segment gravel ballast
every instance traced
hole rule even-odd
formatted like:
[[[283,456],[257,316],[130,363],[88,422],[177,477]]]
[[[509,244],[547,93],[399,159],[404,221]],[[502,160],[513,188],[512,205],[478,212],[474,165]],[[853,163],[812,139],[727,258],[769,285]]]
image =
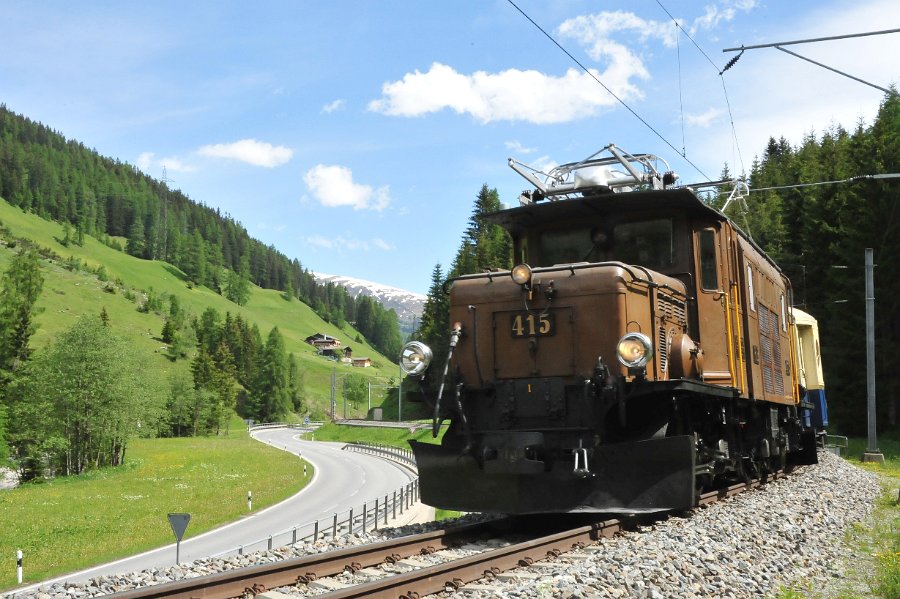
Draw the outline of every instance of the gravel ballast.
[[[636,597],[658,599],[673,597],[772,597],[782,588],[797,586],[822,593],[842,578],[846,566],[845,531],[855,523],[866,523],[881,489],[877,475],[864,471],[829,453],[819,453],[819,465],[807,467],[789,477],[698,510],[607,539],[574,555],[516,570],[521,576],[487,582],[491,587],[456,592],[457,596],[525,598],[540,597]],[[79,599],[295,557],[422,532],[438,525],[426,523],[334,540],[306,543],[248,555],[203,560],[162,570],[95,578],[89,584],[45,586],[28,593],[9,593],[4,597],[18,599]]]

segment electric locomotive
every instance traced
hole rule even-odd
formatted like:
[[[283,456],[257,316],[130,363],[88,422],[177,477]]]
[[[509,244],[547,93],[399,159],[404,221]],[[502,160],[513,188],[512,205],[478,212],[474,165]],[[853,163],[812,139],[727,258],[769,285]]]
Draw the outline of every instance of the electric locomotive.
[[[440,391],[432,399],[435,435],[443,420],[451,422],[439,445],[411,441],[418,467],[423,502],[444,509],[503,513],[580,512],[639,513],[692,507],[700,491],[766,474],[789,464],[812,463],[816,460],[814,431],[803,423],[797,357],[792,341],[791,284],[771,259],[727,217],[702,200],[691,187],[676,186],[677,176],[656,155],[628,153],[612,144],[584,160],[559,166],[545,173],[511,158],[508,164],[535,187],[520,196],[520,206],[489,214],[487,221],[504,227],[512,237],[515,268],[461,276],[449,281],[450,323],[447,360],[443,367],[430,367],[432,351],[419,341],[404,345],[400,365],[411,379],[431,381]]]

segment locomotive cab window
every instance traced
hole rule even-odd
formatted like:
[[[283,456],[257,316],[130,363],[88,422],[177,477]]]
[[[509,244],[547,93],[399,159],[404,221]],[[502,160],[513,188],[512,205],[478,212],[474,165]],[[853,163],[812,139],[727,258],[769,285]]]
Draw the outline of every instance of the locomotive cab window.
[[[530,246],[534,266],[547,266],[585,262],[592,263],[614,261],[639,265],[662,272],[676,270],[684,266],[678,266],[673,218],[657,218],[649,220],[637,220],[614,223],[601,221],[572,223],[536,231],[530,231],[528,237],[522,236],[519,243]]]
[[[540,265],[547,266],[558,264],[568,264],[589,261],[593,261],[591,256],[592,250],[590,235],[590,227],[584,226],[567,227],[559,229],[545,230],[539,236],[539,245]]]
[[[700,274],[701,287],[705,290],[715,290],[719,289],[715,240],[715,232],[711,229],[704,229],[699,232],[699,252]]]
[[[675,263],[675,256],[673,238],[673,224],[671,219],[655,219],[651,220],[628,222],[617,225],[614,230],[613,235],[615,246],[615,259],[626,263],[642,265],[657,270],[664,270],[669,268]]]

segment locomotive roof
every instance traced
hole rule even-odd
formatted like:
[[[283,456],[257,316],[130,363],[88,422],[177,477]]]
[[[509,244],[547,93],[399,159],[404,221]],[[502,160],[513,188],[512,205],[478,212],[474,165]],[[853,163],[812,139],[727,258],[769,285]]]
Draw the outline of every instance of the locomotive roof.
[[[722,221],[729,220],[726,216],[704,202],[689,188],[680,187],[660,190],[649,190],[585,195],[580,198],[538,202],[496,212],[485,216],[487,221],[501,226],[514,233],[521,232],[537,223],[574,218],[584,218],[607,214],[636,211],[667,210],[671,209],[696,213],[709,218]]]
[[[514,235],[518,235],[536,224],[561,220],[585,218],[626,212],[679,211],[721,221],[728,221],[741,236],[759,252],[778,272],[783,274],[777,264],[745,233],[728,217],[705,202],[690,187],[665,188],[613,193],[589,194],[579,198],[537,202],[499,211],[485,215],[485,220],[490,223],[502,226]]]

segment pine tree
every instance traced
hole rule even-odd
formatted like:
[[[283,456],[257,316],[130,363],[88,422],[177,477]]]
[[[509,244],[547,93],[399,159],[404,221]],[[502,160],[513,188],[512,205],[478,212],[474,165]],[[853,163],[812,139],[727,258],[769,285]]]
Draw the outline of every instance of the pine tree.
[[[439,371],[442,367],[447,356],[447,350],[449,334],[449,299],[444,292],[445,279],[439,262],[432,270],[431,283],[427,296],[418,330],[413,333],[412,337],[417,340],[422,341],[432,349],[434,363]]]
[[[228,269],[226,274],[225,297],[231,301],[239,305],[245,305],[250,298],[249,262],[245,256],[241,260],[241,265],[238,273]]]
[[[38,257],[35,252],[22,250],[14,256],[2,278],[0,289],[0,371],[12,371],[30,356],[29,340],[35,329],[33,319],[39,313],[35,305],[41,292],[44,281]]]
[[[291,413],[293,407],[293,403],[290,392],[289,369],[288,357],[284,345],[283,337],[275,326],[268,335],[265,346],[258,356],[255,380],[251,392],[254,397],[253,405],[258,406],[256,417],[258,421],[274,421],[284,417]]]
[[[133,222],[129,230],[125,251],[132,256],[143,258],[146,250],[146,243],[143,223],[137,217]]]
[[[501,206],[497,190],[488,188],[487,184],[484,184],[477,195],[468,226],[450,271],[451,277],[494,269],[507,269],[511,267],[511,240],[505,230],[498,226],[487,222],[486,215],[500,210]]]

